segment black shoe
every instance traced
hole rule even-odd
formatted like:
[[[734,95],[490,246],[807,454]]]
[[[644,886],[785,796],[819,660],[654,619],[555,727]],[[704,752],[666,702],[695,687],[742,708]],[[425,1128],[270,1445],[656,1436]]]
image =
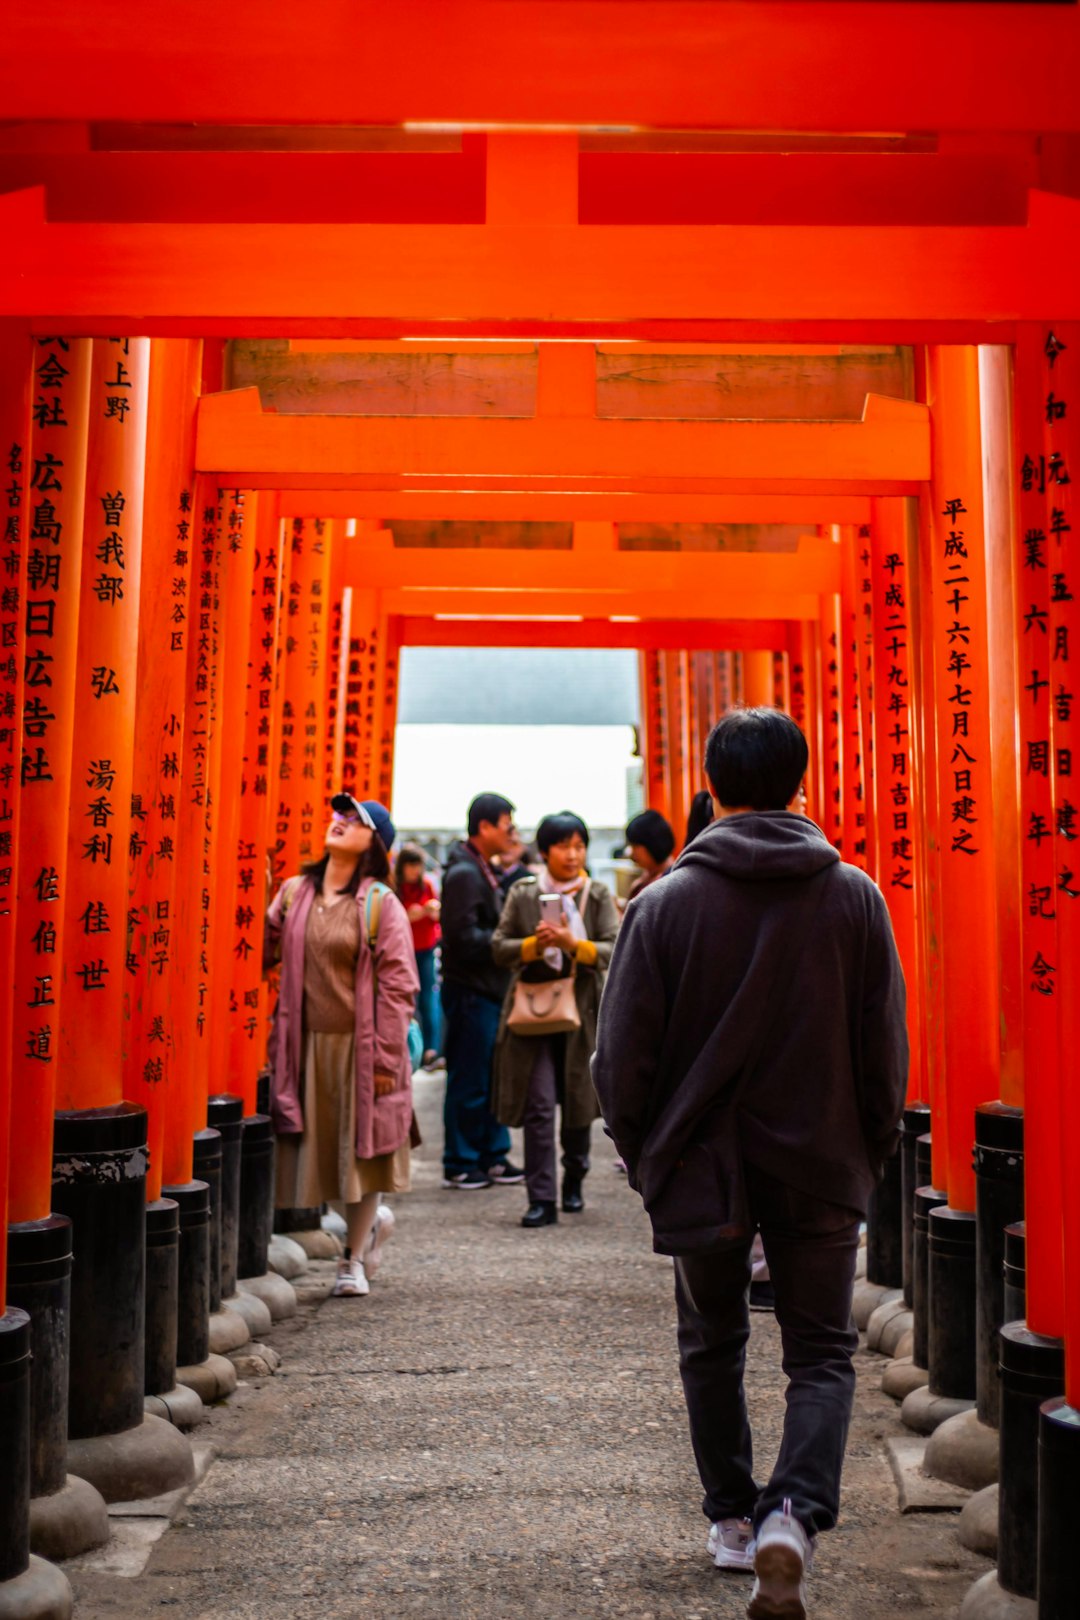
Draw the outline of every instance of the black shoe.
[[[530,1229],[537,1228],[552,1224],[557,1224],[558,1218],[555,1202],[532,1202],[521,1221],[521,1226]]]
[[[492,1182],[488,1173],[475,1168],[464,1172],[445,1175],[442,1184],[443,1188],[448,1189],[467,1191],[478,1190],[492,1186]]]
[[[491,1182],[498,1185],[512,1185],[524,1183],[526,1171],[508,1161],[503,1161],[489,1166],[486,1173]]]
[[[562,1197],[562,1210],[567,1213],[581,1213],[585,1208],[581,1189],[582,1183],[577,1180],[566,1179],[563,1184]]]
[[[749,1294],[749,1310],[759,1312],[775,1312],[775,1294],[771,1281],[763,1280],[750,1283]]]

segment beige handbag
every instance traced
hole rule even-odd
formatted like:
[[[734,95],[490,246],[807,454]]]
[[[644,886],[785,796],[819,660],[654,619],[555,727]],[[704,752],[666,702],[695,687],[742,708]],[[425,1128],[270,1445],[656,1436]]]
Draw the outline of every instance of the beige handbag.
[[[526,982],[520,979],[515,986],[513,998],[507,1021],[507,1028],[517,1036],[546,1036],[568,1033],[580,1027],[580,1018],[575,995],[576,963],[569,977],[543,982]]]

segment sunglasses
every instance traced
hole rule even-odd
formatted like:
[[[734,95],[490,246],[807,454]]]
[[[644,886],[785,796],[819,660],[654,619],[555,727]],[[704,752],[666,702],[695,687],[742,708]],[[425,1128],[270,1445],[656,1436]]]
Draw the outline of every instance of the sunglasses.
[[[375,830],[375,824],[369,812],[362,805],[353,810],[347,811],[331,810],[331,822],[348,825],[359,824]]]

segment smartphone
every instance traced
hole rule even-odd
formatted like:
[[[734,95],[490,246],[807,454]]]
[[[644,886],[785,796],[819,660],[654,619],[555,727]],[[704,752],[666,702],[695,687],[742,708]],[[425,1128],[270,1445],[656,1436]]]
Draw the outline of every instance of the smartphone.
[[[561,896],[554,894],[541,894],[540,899],[540,920],[555,927],[561,926],[564,920]]]

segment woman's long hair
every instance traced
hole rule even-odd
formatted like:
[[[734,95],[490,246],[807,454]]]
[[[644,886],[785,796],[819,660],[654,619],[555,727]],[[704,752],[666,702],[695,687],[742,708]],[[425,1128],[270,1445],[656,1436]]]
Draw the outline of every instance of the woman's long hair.
[[[394,889],[400,897],[405,878],[405,868],[410,865],[420,865],[420,881],[423,881],[426,871],[426,866],[424,854],[420,847],[413,843],[404,843],[401,847],[397,856],[394,867]]]
[[[362,881],[369,876],[385,883],[390,877],[390,865],[388,853],[378,834],[373,829],[371,844],[360,856],[349,882],[338,892],[355,896]],[[316,894],[322,894],[325,876],[329,861],[329,850],[319,860],[307,863],[301,869],[301,875],[313,883]]]

